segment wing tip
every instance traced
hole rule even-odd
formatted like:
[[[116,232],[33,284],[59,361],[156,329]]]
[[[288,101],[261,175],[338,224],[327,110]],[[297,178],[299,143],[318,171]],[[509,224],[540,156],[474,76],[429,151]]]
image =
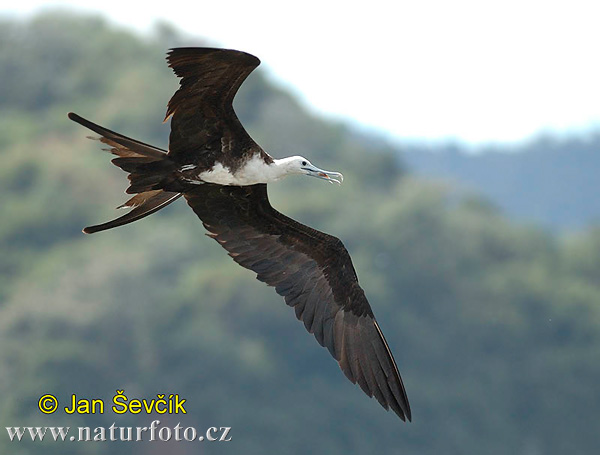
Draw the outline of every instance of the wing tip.
[[[392,390],[392,394],[395,399],[398,410],[393,409],[396,414],[405,422],[405,417],[408,422],[412,422],[412,414],[408,398],[402,378],[398,370],[397,365],[390,348],[377,321],[373,318],[373,323],[387,353],[393,369],[393,373],[396,379],[396,391]]]
[[[179,58],[190,58],[199,57],[212,54],[215,55],[230,56],[234,55],[238,58],[246,59],[248,64],[252,64],[255,67],[259,66],[261,62],[259,58],[246,52],[233,49],[206,47],[175,47],[168,50],[166,58],[169,67],[173,68],[177,63],[175,60]]]
[[[400,410],[401,412],[394,411],[403,422],[407,422],[408,423],[412,422],[412,415],[408,401],[406,401],[404,406],[399,404]]]

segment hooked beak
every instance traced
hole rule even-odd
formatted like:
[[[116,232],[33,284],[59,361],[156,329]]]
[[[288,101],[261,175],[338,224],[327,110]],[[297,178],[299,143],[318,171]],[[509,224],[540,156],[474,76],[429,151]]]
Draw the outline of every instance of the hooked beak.
[[[318,168],[314,166],[308,166],[300,168],[305,171],[306,171],[306,175],[315,177],[326,180],[330,183],[334,183],[341,184],[343,180],[343,176],[340,172],[326,171]]]

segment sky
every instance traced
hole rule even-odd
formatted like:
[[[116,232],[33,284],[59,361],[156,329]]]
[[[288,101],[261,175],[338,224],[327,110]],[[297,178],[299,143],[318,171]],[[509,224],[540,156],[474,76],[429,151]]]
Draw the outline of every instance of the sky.
[[[257,0],[236,1],[212,0],[145,2],[68,0],[58,1],[20,0],[0,7],[0,14],[25,17],[52,6],[65,5],[77,11],[99,12],[114,23],[148,33],[158,21],[166,22],[191,35],[206,38],[218,46],[243,50],[258,56],[273,81],[289,89],[311,110],[320,115],[350,122],[379,132],[393,140],[455,140],[470,144],[520,141],[543,133],[598,130],[600,126],[600,68],[599,57],[600,29],[595,1],[509,0],[498,1],[440,0],[400,1],[369,0],[360,2],[315,0],[296,2]]]

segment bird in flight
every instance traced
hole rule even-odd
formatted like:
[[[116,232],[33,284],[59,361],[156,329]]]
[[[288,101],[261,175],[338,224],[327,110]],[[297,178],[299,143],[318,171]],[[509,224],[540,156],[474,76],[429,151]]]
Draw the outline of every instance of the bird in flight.
[[[392,354],[357,278],[350,256],[339,239],[304,225],[276,211],[270,204],[266,185],[289,175],[305,175],[341,184],[343,174],[320,169],[301,155],[276,159],[267,154],[248,134],[233,111],[233,99],[241,84],[261,62],[255,56],[236,50],[205,48],[175,48],[168,53],[167,62],[180,79],[180,87],[169,101],[165,120],[172,119],[168,151],[149,145],[102,127],[73,113],[68,114],[69,118],[100,135],[99,139],[115,157],[111,162],[129,174],[130,185],[125,192],[134,195],[120,207],[131,209],[124,215],[111,221],[82,229],[89,234],[128,224],[160,210],[182,196],[200,219],[208,232],[238,264],[257,273],[257,279],[273,287],[295,311],[296,316],[336,360],[347,378],[380,403],[387,410],[391,409],[403,420],[411,420],[411,411],[403,383]]]

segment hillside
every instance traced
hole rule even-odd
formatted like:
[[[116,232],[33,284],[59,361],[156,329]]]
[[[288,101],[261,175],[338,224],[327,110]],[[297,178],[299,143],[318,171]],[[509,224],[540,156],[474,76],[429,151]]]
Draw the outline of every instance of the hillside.
[[[600,443],[597,429],[600,338],[600,230],[589,229],[571,237],[552,236],[543,229],[514,223],[481,197],[459,197],[444,184],[418,179],[397,165],[397,152],[378,138],[363,137],[343,124],[332,124],[307,114],[291,95],[271,85],[260,70],[249,78],[236,100],[236,109],[253,138],[276,157],[301,153],[320,166],[345,173],[341,188],[298,176],[270,186],[269,194],[275,207],[300,221],[340,237],[352,255],[354,265],[401,370],[413,410],[414,423],[404,424],[347,381],[326,350],[319,347],[279,296],[232,262],[218,244],[205,236],[201,223],[182,201],[144,220],[106,233],[84,236],[81,227],[110,219],[124,199],[125,175],[109,163],[110,156],[65,114],[70,110],[129,136],[165,147],[169,124],[161,125],[166,103],[178,83],[163,61],[168,47],[203,43],[163,28],[147,38],[117,28],[99,18],[58,13],[44,14],[26,23],[0,20],[0,247],[0,427],[27,425],[148,426],[155,417],[170,426],[232,426],[231,443],[145,443],[16,443],[0,437],[0,453],[63,454],[243,453],[334,454],[392,453],[429,455],[594,453]],[[109,400],[123,388],[129,397],[150,398],[174,392],[187,399],[186,415],[68,415],[62,412],[46,416],[37,411],[38,397],[51,392],[63,403],[72,395]]]
[[[434,179],[443,179],[470,191],[483,195],[495,204],[508,216],[518,221],[538,224],[554,230],[577,230],[600,221],[600,199],[594,196],[600,193],[600,132],[578,136],[574,135],[561,138],[550,135],[533,139],[525,143],[512,146],[480,147],[474,152],[458,145],[437,146],[430,148],[417,145],[403,148],[402,159],[411,171],[421,176]]]

